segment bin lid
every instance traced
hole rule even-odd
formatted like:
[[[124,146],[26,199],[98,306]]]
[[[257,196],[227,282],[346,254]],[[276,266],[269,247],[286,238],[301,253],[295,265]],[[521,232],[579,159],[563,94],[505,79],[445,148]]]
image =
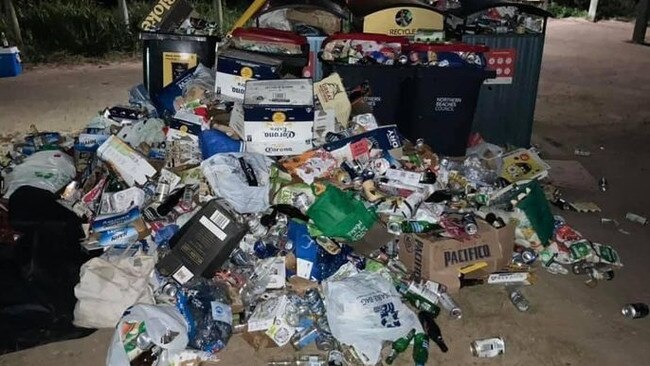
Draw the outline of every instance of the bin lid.
[[[307,41],[306,37],[297,34],[293,32],[268,28],[237,28],[231,33],[232,37],[240,37],[252,40],[271,42],[278,42],[289,43],[297,45],[306,45]]]
[[[458,8],[448,10],[449,14],[464,18],[475,13],[488,9],[505,6],[514,7],[527,14],[540,16],[545,18],[554,17],[551,13],[543,9],[533,5],[522,3],[518,3],[496,0],[460,0],[461,6]]]
[[[341,0],[267,0],[266,4],[261,11],[256,14],[254,18],[256,18],[263,14],[286,8],[310,8],[325,11],[337,16],[342,19],[347,19],[349,16],[349,11],[345,5],[345,1]]]
[[[350,10],[355,17],[363,17],[381,10],[392,8],[407,7],[415,7],[430,10],[434,12],[441,13],[439,10],[419,0],[349,0],[348,6]]]
[[[215,35],[188,35],[169,33],[150,32],[142,31],[139,35],[140,40],[155,40],[162,41],[166,40],[183,41],[188,41],[205,42],[212,39],[219,41],[222,37]]]

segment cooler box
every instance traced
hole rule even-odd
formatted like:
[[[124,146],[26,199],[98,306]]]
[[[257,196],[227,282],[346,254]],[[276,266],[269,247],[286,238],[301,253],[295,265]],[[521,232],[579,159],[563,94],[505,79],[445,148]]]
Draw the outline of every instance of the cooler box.
[[[10,47],[8,48],[0,48],[0,77],[12,77],[20,75],[22,72],[22,67],[18,47]]]

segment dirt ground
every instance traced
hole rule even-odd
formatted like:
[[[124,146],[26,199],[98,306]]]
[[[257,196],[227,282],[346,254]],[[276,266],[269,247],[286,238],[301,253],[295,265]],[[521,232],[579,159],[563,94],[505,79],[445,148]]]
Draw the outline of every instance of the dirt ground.
[[[601,213],[560,212],[572,226],[594,241],[615,245],[625,266],[617,272],[614,281],[602,282],[593,290],[583,284],[584,277],[551,275],[539,269],[537,283],[522,290],[533,306],[528,313],[520,313],[511,305],[503,289],[489,286],[464,289],[455,297],[465,312],[462,320],[451,320],[442,315],[438,321],[451,351],[442,355],[432,343],[429,365],[636,365],[647,364],[647,346],[650,341],[650,319],[630,320],[622,317],[619,309],[627,302],[650,302],[647,266],[650,258],[650,234],[648,227],[626,222],[623,216],[629,211],[650,216],[646,182],[650,181],[650,169],[646,163],[650,156],[650,71],[650,48],[626,43],[632,32],[632,24],[616,22],[602,22],[594,24],[578,20],[560,20],[549,23],[537,109],[534,141],[544,153],[545,158],[579,160],[594,177],[607,177],[611,188],[606,192],[587,190],[563,190],[567,199],[595,201],[602,209]],[[93,66],[61,70],[39,69],[12,80],[0,80],[0,123],[3,132],[25,130],[29,124],[37,122],[40,129],[71,129],[83,126],[95,111],[127,98],[127,89],[141,79],[140,65],[135,63],[101,67]],[[105,328],[84,339],[51,344],[0,357],[0,365],[103,365],[112,330]],[[234,337],[220,355],[222,365],[264,365],[267,359],[291,355],[286,349],[256,352],[239,337]],[[473,339],[500,336],[506,340],[506,354],[494,359],[478,359],[471,356],[468,346]],[[600,222],[601,217],[617,219],[628,235]],[[572,151],[577,145],[593,152],[591,157],[574,157]],[[411,365],[411,359],[409,355],[400,357],[398,365]]]

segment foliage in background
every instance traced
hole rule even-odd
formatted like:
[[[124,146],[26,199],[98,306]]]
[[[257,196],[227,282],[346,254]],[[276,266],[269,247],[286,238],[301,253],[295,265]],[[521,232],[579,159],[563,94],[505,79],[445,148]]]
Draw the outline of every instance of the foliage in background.
[[[587,10],[580,9],[572,7],[560,5],[554,2],[550,3],[547,9],[555,18],[580,17],[587,17]]]
[[[600,0],[598,4],[597,18],[601,19],[616,18],[633,18],[636,13],[636,7],[639,0]],[[591,0],[552,0],[548,8],[549,12],[553,13],[555,17],[559,18],[570,17],[585,17]]]
[[[14,0],[25,44],[21,50],[24,60],[31,63],[46,62],[57,62],[61,60],[70,60],[70,56],[86,58],[102,58],[116,54],[136,56],[139,52],[140,44],[138,38],[139,24],[158,0],[140,1],[128,1],[130,27],[126,28],[116,5],[110,1],[82,0]],[[211,0],[190,0],[199,14],[208,20],[217,21],[217,13],[211,6]],[[224,8],[224,30],[228,30],[246,6],[237,0],[237,6]],[[6,20],[0,17],[0,31],[7,33],[8,38],[13,41],[12,35]]]

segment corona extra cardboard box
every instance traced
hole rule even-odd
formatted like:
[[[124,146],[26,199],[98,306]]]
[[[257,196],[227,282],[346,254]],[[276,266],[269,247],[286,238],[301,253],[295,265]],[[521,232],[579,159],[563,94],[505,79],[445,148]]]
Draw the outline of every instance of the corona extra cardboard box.
[[[282,79],[280,80],[251,80],[246,83],[245,97],[241,107],[236,106],[231,115],[230,125],[246,143],[246,150],[272,156],[297,155],[312,148],[314,116],[314,97],[312,79]]]
[[[244,99],[246,81],[250,80],[261,80],[276,79],[280,78],[280,74],[282,63],[280,60],[271,57],[244,51],[228,49],[230,50],[220,51],[217,60],[215,90],[216,93],[236,101],[240,101]]]
[[[470,265],[484,261],[488,265],[480,270],[489,273],[499,270],[510,261],[514,243],[514,226],[510,224],[498,230],[483,222],[479,222],[479,231],[477,235],[466,241],[460,241],[453,239],[445,239],[428,237],[414,234],[403,234],[399,240],[399,258],[405,264],[409,271],[422,278],[445,284],[452,291],[457,290],[460,286],[458,278],[461,269]]]

